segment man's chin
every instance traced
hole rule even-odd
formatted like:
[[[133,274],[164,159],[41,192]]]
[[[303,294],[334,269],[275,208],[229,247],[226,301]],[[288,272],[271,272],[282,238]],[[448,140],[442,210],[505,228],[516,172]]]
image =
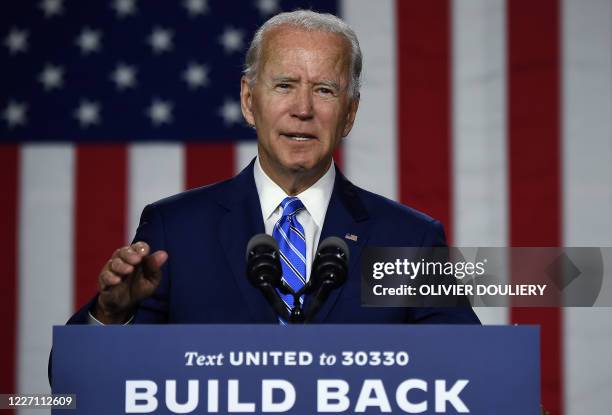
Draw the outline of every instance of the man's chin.
[[[296,154],[289,155],[284,155],[287,157],[279,157],[269,164],[270,168],[274,169],[278,174],[300,176],[304,177],[311,176],[318,176],[325,172],[329,166],[329,160],[320,160],[315,157]]]
[[[283,170],[292,171],[300,171],[306,169],[312,168],[315,164],[311,158],[306,154],[301,154],[283,154],[276,158],[277,162]]]
[[[311,164],[303,163],[287,163],[283,165],[283,167],[286,172],[290,174],[301,174],[312,170],[312,166]]]
[[[284,169],[289,173],[301,174],[305,173],[316,174],[320,171],[325,169],[328,165],[328,163],[321,161],[299,159],[297,160],[291,160],[284,163],[283,164]]]

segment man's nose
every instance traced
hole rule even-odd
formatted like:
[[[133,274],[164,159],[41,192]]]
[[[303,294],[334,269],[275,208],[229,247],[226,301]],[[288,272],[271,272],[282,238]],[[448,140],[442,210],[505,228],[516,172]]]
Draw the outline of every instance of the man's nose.
[[[313,102],[312,91],[308,88],[298,88],[294,96],[294,100],[292,110],[292,116],[300,119],[301,120],[306,120],[312,118],[314,114]]]

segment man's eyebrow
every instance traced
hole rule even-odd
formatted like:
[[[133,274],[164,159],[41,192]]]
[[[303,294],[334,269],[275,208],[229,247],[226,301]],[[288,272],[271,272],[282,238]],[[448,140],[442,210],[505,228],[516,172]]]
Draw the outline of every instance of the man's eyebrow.
[[[315,83],[317,85],[321,85],[330,87],[337,90],[340,90],[340,86],[338,82],[333,80],[322,80]]]
[[[272,81],[275,82],[297,82],[297,79],[293,77],[282,75],[281,76],[277,76],[272,78]]]
[[[280,75],[271,78],[272,83],[292,83],[299,82],[298,78],[286,75]],[[313,83],[317,86],[326,86],[333,89],[337,90],[341,89],[340,85],[337,81],[333,80],[321,80]]]

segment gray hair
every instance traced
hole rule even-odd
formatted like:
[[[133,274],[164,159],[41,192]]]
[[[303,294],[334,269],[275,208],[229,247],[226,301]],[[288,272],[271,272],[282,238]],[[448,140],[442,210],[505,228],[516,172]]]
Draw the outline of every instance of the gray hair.
[[[351,59],[349,83],[349,95],[353,98],[359,95],[362,66],[362,54],[356,34],[350,26],[339,18],[331,14],[325,14],[319,13],[309,10],[294,10],[296,11],[281,13],[274,16],[265,22],[256,32],[251,42],[248,50],[246,56],[243,73],[250,85],[255,83],[261,55],[261,46],[264,34],[274,28],[283,25],[287,25],[310,31],[318,31],[339,34],[349,42],[351,50]]]

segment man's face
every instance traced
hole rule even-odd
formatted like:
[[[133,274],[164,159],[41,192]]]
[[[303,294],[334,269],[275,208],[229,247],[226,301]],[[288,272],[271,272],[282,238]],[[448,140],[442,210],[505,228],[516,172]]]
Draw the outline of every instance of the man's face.
[[[287,25],[270,30],[264,37],[258,77],[252,89],[244,77],[241,86],[241,101],[243,113],[248,123],[256,126],[260,161],[265,170],[274,175],[282,175],[296,173],[323,174],[329,165],[334,150],[342,138],[351,130],[358,106],[358,99],[349,99],[349,80],[350,46],[340,35],[329,33],[304,31]]]

